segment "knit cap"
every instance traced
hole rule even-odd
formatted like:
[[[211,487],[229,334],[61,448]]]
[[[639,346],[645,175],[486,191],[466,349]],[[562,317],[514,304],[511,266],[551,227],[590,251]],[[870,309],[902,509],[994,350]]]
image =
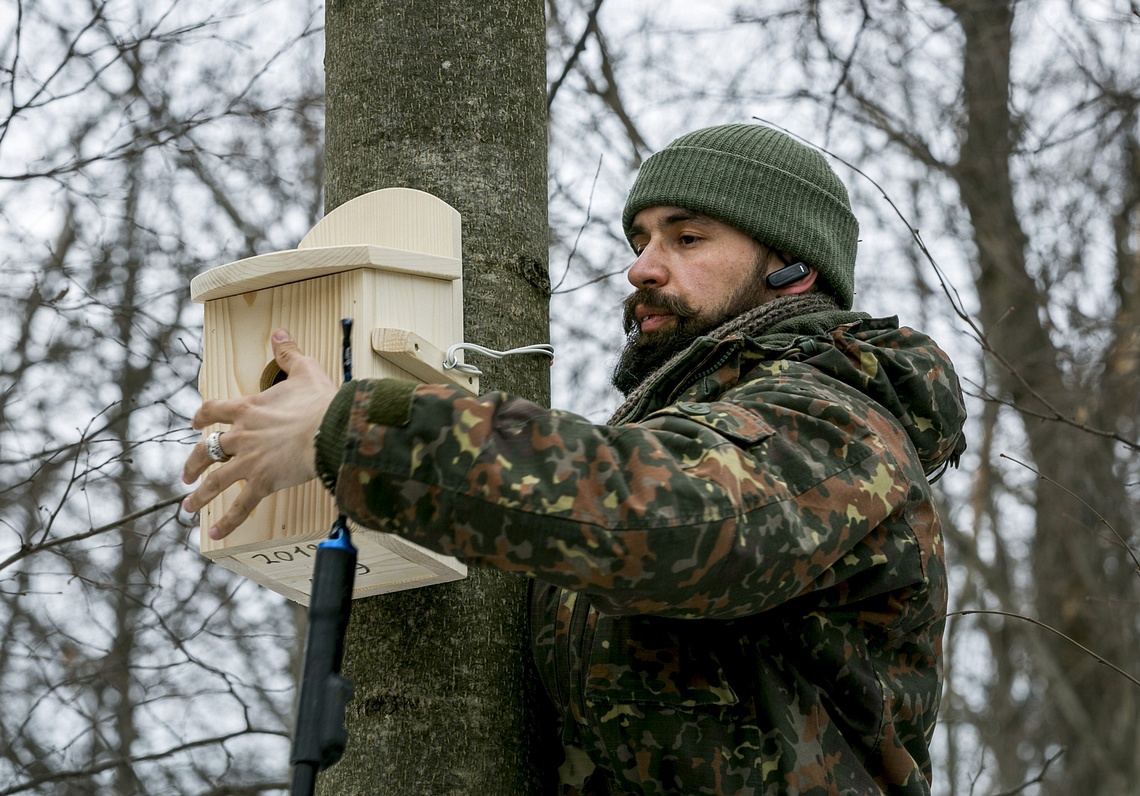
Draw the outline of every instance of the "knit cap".
[[[703,129],[683,135],[643,163],[627,199],[622,222],[627,237],[635,215],[643,209],[658,206],[676,206],[725,222],[765,245],[816,268],[844,310],[851,309],[854,291],[854,269],[859,225],[852,212],[846,187],[819,152],[772,128],[747,124],[732,124]]]

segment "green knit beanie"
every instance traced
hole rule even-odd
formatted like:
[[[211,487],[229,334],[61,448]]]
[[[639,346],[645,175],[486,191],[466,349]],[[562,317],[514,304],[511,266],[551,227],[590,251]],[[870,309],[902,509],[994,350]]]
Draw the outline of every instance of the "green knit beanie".
[[[702,129],[682,136],[643,163],[623,209],[623,226],[627,236],[635,214],[648,207],[676,206],[725,222],[771,248],[785,253],[816,268],[844,310],[851,308],[854,291],[854,270],[859,224],[852,213],[846,187],[819,152],[774,129],[760,125],[734,124]]]

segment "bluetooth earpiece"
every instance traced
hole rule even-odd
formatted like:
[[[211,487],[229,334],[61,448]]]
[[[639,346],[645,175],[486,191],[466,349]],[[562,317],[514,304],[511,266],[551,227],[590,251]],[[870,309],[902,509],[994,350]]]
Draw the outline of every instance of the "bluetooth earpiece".
[[[809,267],[802,262],[797,262],[779,269],[766,277],[766,284],[773,289],[779,289],[792,284],[804,278],[809,275],[810,271]]]

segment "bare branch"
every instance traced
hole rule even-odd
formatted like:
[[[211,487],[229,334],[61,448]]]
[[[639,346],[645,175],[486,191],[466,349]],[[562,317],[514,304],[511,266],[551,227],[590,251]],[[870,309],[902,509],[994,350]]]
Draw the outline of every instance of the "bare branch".
[[[1001,458],[1009,460],[1035,474],[1039,479],[1056,487],[1075,499],[1091,513],[1095,516],[1098,522],[1107,528],[1122,549],[1127,552],[1133,563],[1133,571],[1140,578],[1140,558],[1120,532],[1094,507],[1085,499],[1072,490],[1040,472],[1039,470],[1031,465],[1006,454],[1000,454]]]
[[[999,616],[1017,619],[1045,629],[1066,641],[1097,662],[1112,670],[1140,688],[1140,680],[1126,672],[1097,653],[1081,644],[1059,630],[1035,619],[1012,612],[986,609],[964,609],[959,611],[948,612],[946,617],[959,616],[967,616],[977,614]]]
[[[0,571],[31,555],[95,537],[125,527],[142,518],[175,505],[179,505],[190,493],[186,492],[133,512],[107,524],[68,536],[50,539],[32,544],[23,544],[17,552],[0,562]]]
[[[91,777],[119,766],[126,762],[137,763],[163,760],[193,749],[221,745],[229,741],[251,735],[266,735],[280,737],[289,737],[282,730],[250,727],[241,731],[187,742],[166,750],[149,754],[109,759],[82,769],[54,772],[20,782],[0,791],[0,796],[7,796],[32,790],[47,783],[60,782]]]
[[[595,34],[597,27],[597,16],[604,0],[594,0],[594,4],[588,15],[586,24],[582,33],[563,66],[562,72],[552,83],[548,90],[547,107],[548,111],[552,106],[559,89],[567,77],[574,68],[580,56],[584,52],[590,36]]]

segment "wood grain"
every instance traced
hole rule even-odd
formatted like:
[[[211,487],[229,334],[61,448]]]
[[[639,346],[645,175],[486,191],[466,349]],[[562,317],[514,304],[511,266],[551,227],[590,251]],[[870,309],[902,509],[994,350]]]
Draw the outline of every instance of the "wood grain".
[[[442,368],[443,352],[463,338],[459,214],[434,196],[407,189],[384,189],[341,206],[315,226],[298,249],[239,260],[200,274],[191,284],[192,297],[203,304],[203,360],[198,387],[204,399],[244,397],[262,390],[262,375],[273,361],[270,335],[275,328],[288,328],[302,351],[320,361],[333,381],[341,382],[342,318],[352,319],[353,378],[387,377],[456,384],[477,393],[478,379]],[[308,556],[326,535],[336,516],[335,503],[319,483],[313,482],[270,495],[227,539],[212,541],[204,532],[223,515],[240,491],[236,484],[202,509],[200,547],[205,556],[298,602],[307,603],[313,561]],[[423,586],[465,576],[464,564],[379,531],[360,529],[353,535],[360,561],[353,597]]]

